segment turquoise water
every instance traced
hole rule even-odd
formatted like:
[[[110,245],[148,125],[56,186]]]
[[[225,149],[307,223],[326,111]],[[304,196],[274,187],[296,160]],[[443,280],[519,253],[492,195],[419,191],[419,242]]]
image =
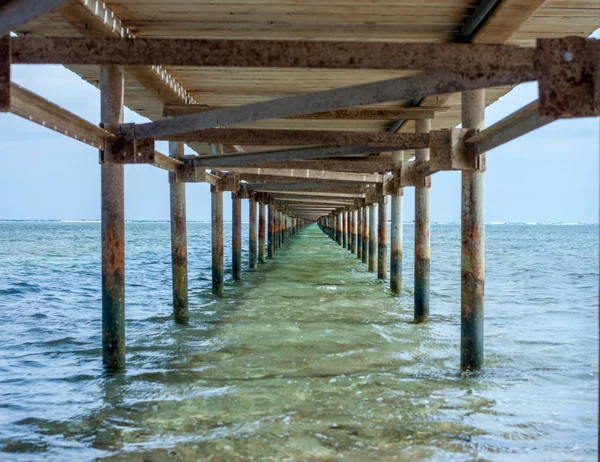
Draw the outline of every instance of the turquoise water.
[[[105,376],[101,368],[100,232],[99,223],[0,223],[0,460],[227,460],[534,460],[597,460],[598,352],[598,226],[491,225],[487,227],[486,310],[486,365],[481,377],[466,377],[459,375],[460,245],[458,225],[432,225],[431,320],[425,325],[412,325],[412,225],[405,225],[404,294],[392,298],[386,283],[378,281],[352,254],[333,243],[315,225],[305,229],[256,272],[244,271],[242,282],[233,282],[226,273],[225,297],[216,300],[210,293],[210,226],[203,223],[189,223],[190,326],[178,327],[171,319],[169,223],[127,223],[126,301],[128,368],[124,376]],[[247,259],[247,241],[244,237],[244,263]],[[226,268],[231,257],[226,246]]]

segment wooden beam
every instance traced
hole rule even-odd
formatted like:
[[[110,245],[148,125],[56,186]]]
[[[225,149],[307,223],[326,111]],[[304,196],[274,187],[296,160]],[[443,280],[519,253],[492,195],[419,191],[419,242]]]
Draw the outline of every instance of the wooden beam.
[[[467,145],[471,145],[475,150],[475,154],[482,154],[510,141],[550,123],[556,119],[545,117],[540,117],[539,112],[539,100],[536,100],[512,114],[492,125],[466,140]]]
[[[365,197],[364,193],[344,193],[326,192],[328,191],[320,192],[314,192],[292,191],[267,191],[272,197],[279,198],[301,198],[329,199],[333,198],[347,200],[353,200],[363,198]]]
[[[10,112],[38,124],[72,138],[99,149],[103,149],[104,145],[104,139],[114,137],[113,134],[86,120],[18,85],[11,81],[11,97]]]
[[[41,15],[54,9],[70,0],[5,0],[0,5],[0,37],[8,34],[16,29],[20,26],[32,20]]]
[[[237,173],[254,174],[258,174],[266,176],[272,176],[293,178],[308,179],[331,180],[364,183],[375,183],[384,181],[382,175],[376,174],[363,174],[340,172],[336,172],[302,169],[274,169],[254,168],[232,167],[227,167],[227,171]]]
[[[428,95],[470,90],[521,83],[527,81],[535,80],[535,73],[493,73],[470,77],[462,73],[423,73],[417,75],[304,94],[234,107],[230,107],[205,113],[187,115],[153,122],[136,125],[135,132],[136,138],[153,138],[162,139],[174,135],[235,124],[314,113],[412,98],[420,98]]]
[[[333,160],[311,160],[289,161],[270,162],[251,164],[246,165],[246,167],[259,168],[269,168],[306,169],[361,173],[381,173],[393,171],[394,167],[391,159],[378,159],[377,162],[369,161],[360,161],[361,157],[351,161],[350,157],[347,161],[339,159]]]
[[[333,198],[327,199],[319,199],[307,197],[303,198],[293,198],[278,196],[273,196],[274,198],[283,203],[289,204],[293,206],[303,204],[330,204],[342,206],[353,204],[351,199],[343,200]]]
[[[274,162],[290,160],[290,161],[306,159],[319,159],[348,155],[366,154],[373,153],[373,148],[369,147],[337,146],[325,147],[316,146],[294,149],[259,151],[250,151],[235,153],[229,153],[211,156],[197,156],[185,158],[187,163],[196,167],[214,168],[247,166],[249,164],[260,164],[264,162]],[[390,150],[394,149],[387,147]]]
[[[407,107],[405,108],[358,108],[344,109],[326,112],[288,117],[287,120],[392,120],[402,119],[404,120],[431,119],[435,117],[435,112],[443,112],[448,110],[448,107],[429,108],[413,107]],[[175,117],[192,114],[207,112],[224,108],[227,106],[187,105],[168,104],[164,106],[163,113],[164,117]]]
[[[10,109],[11,66],[10,49],[10,41],[9,37],[0,37],[0,112],[8,112]]]
[[[135,38],[134,34],[126,27],[109,7],[102,0],[79,0],[70,2],[60,7],[57,11],[74,27],[81,33],[87,36],[91,35],[94,37],[80,37],[84,40],[111,40],[118,41]],[[174,76],[159,65],[150,66],[126,66],[125,71],[134,78],[159,101],[163,104],[194,104],[198,103],[177,80]],[[65,62],[60,64],[69,65]]]
[[[256,183],[248,183],[246,188],[250,191],[274,192],[285,191],[321,192],[325,191],[339,193],[356,193],[360,194],[365,192],[365,186],[358,184],[350,184],[346,182],[338,181],[321,181],[323,182],[308,181],[304,182],[298,181],[283,183],[272,182]]]
[[[548,0],[502,0],[475,34],[472,40],[473,44],[502,44],[508,41],[512,35],[520,29],[544,4]]]
[[[158,65],[173,66],[289,68],[417,70],[431,72],[460,72],[475,76],[483,73],[504,72],[527,73],[533,70],[532,50],[525,48],[494,45],[476,45],[452,43],[412,43],[250,40],[143,38],[132,40],[106,38],[74,37],[32,37],[15,38],[13,45],[13,61],[20,64],[119,65]]]
[[[390,147],[395,150],[414,149],[428,147],[429,139],[426,134],[405,133],[399,134],[383,132],[345,131],[327,130],[296,130],[274,129],[224,129],[210,129],[164,137],[165,139],[178,141],[254,145],[274,145],[287,146],[292,145],[313,146],[354,146],[383,148]]]

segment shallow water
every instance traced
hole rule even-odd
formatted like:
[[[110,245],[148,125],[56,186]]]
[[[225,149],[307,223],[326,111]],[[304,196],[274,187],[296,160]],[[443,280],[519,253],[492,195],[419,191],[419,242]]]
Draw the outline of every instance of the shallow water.
[[[460,246],[458,225],[432,226],[432,315],[428,324],[412,325],[412,225],[405,224],[404,294],[391,298],[387,284],[380,282],[352,254],[336,245],[314,226],[305,229],[256,272],[245,271],[242,282],[232,282],[226,273],[225,298],[215,299],[210,293],[210,226],[203,223],[189,223],[190,326],[178,327],[171,319],[169,223],[127,223],[127,372],[122,376],[104,376],[101,368],[100,232],[99,223],[0,223],[0,460],[85,460],[103,457],[116,460],[475,460],[596,460],[598,385],[598,225],[556,226],[497,225],[487,227],[486,310],[486,371],[476,378],[459,375]],[[231,257],[226,246],[226,268]]]

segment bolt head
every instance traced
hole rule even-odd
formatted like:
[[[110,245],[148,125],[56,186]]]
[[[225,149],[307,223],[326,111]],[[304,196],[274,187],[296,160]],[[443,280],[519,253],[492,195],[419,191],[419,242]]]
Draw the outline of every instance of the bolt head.
[[[562,57],[565,62],[569,62],[573,61],[574,57],[573,53],[569,51],[565,51],[562,55]]]

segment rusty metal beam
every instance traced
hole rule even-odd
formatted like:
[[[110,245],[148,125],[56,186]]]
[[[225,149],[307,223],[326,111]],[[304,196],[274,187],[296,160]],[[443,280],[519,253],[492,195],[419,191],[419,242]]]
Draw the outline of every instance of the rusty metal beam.
[[[0,5],[0,37],[8,34],[20,26],[32,20],[41,15],[54,9],[70,0],[5,0]]]
[[[250,164],[261,164],[264,162],[287,161],[310,159],[321,159],[331,157],[337,157],[346,155],[369,154],[373,152],[373,148],[369,147],[339,146],[307,146],[307,147],[278,150],[252,151],[229,153],[212,156],[204,156],[188,157],[185,162],[194,167],[215,168],[241,167]]]
[[[325,181],[319,182],[309,181],[305,182],[293,181],[294,182],[280,183],[275,182],[255,183],[248,183],[246,188],[250,191],[274,192],[277,191],[294,191],[315,192],[328,191],[342,193],[364,193],[365,186],[360,184],[350,184],[346,182],[338,181]]]
[[[556,119],[549,117],[541,117],[539,114],[539,100],[536,100],[510,115],[476,134],[466,140],[466,144],[471,145],[476,154],[482,154],[550,123]]]
[[[419,107],[404,107],[400,108],[364,108],[344,109],[326,112],[304,115],[288,117],[287,120],[392,120],[400,119],[407,120],[423,119],[424,118],[430,119],[435,117],[435,113],[447,111],[448,107],[425,108]],[[199,104],[192,104],[188,105],[178,104],[168,104],[164,106],[163,113],[164,117],[175,117],[192,114],[207,112],[224,108],[227,106],[211,106]]]
[[[358,131],[316,130],[253,129],[239,129],[223,128],[221,129],[210,129],[156,138],[192,142],[204,142],[230,144],[259,145],[276,145],[287,146],[291,145],[346,146],[375,147],[383,150],[391,146],[397,149],[414,149],[427,147],[430,139],[427,135],[411,133],[368,132]],[[203,114],[209,115],[210,111]]]
[[[22,64],[38,64],[101,65],[105,64],[136,65],[195,66],[283,68],[354,69],[375,69],[416,70],[432,72],[459,72],[472,75],[503,71],[525,73],[532,71],[532,50],[515,46],[447,43],[412,43],[304,41],[193,39],[138,38],[134,40],[88,37],[34,37],[14,39],[14,62]]]
[[[393,164],[391,160],[381,159],[376,159],[376,161],[367,160],[361,161],[362,158],[353,159],[349,158],[346,160],[307,160],[291,161],[269,162],[258,164],[249,164],[245,167],[260,168],[273,168],[302,169],[322,170],[342,172],[365,173],[381,173],[388,172],[393,170]]]
[[[335,180],[344,182],[375,183],[384,181],[382,175],[376,174],[365,174],[345,172],[334,172],[318,170],[284,169],[252,168],[236,167],[226,167],[227,171],[231,172],[247,174],[258,174],[266,176],[271,176],[293,178],[313,180]]]
[[[304,94],[234,107],[230,107],[205,113],[187,115],[153,122],[136,125],[135,138],[163,138],[179,134],[242,123],[301,115],[413,98],[498,86],[516,84],[527,81],[535,80],[535,73],[489,73],[471,77],[462,73],[432,72],[405,77]]]

